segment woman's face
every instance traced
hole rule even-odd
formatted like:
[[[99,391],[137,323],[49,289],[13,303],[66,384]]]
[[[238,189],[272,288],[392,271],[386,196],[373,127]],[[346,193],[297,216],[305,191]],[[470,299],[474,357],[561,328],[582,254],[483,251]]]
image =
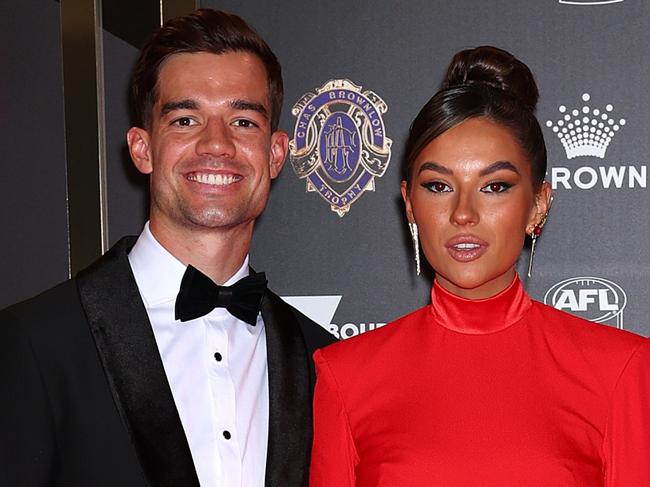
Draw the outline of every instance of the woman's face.
[[[544,183],[537,193],[533,188],[530,162],[517,141],[508,129],[484,117],[467,120],[445,132],[432,141],[418,154],[411,167],[411,184],[401,183],[408,221],[417,223],[423,251],[429,263],[436,271],[436,278],[441,286],[454,294],[471,299],[480,299],[492,296],[506,288],[514,277],[515,265],[524,243],[525,233],[530,233],[547,211],[551,194],[549,183]]]

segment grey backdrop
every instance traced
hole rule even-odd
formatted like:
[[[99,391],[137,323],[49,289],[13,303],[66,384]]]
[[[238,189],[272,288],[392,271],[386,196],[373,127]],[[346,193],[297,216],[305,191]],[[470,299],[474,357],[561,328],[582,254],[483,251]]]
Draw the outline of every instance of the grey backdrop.
[[[385,175],[375,180],[376,191],[363,194],[344,217],[339,217],[317,193],[306,193],[305,183],[293,172],[290,160],[274,185],[270,203],[257,228],[252,251],[252,265],[267,272],[273,289],[284,296],[304,296],[296,302],[325,325],[346,336],[391,320],[428,302],[431,275],[416,277],[399,194],[402,149],[409,124],[421,106],[435,92],[452,54],[464,48],[488,43],[509,50],[529,65],[538,80],[541,95],[538,112],[549,150],[549,166],[569,178],[563,183],[556,178],[556,198],[547,227],[539,241],[533,280],[525,281],[530,294],[540,300],[559,282],[580,277],[596,278],[571,281],[554,296],[588,320],[603,317],[605,325],[618,326],[650,336],[650,271],[646,241],[650,235],[648,219],[647,172],[650,144],[647,118],[650,113],[649,86],[650,4],[645,0],[628,0],[608,5],[567,5],[555,0],[456,0],[452,2],[392,1],[269,2],[233,1],[202,1],[200,5],[237,12],[257,28],[282,61],[285,83],[285,102],[281,126],[293,136],[295,120],[290,108],[305,93],[315,90],[329,80],[346,78],[383,98],[389,108],[383,117],[387,136],[393,140],[392,160]],[[129,70],[138,50],[106,32],[104,38],[107,114],[109,235],[111,244],[124,233],[138,233],[145,219],[146,182],[132,170],[126,157],[123,135],[127,128],[126,87]],[[619,126],[603,157],[581,156],[569,159],[553,128],[564,114],[574,109],[601,124],[603,112]],[[22,196],[19,185],[3,180],[14,206],[35,204],[33,197]],[[66,225],[50,215],[51,228],[42,227],[51,240]],[[34,248],[29,246],[10,255],[12,259],[33,260]],[[600,172],[621,174],[621,185],[604,183]],[[24,152],[8,165],[14,169],[30,160]],[[1,215],[4,228],[11,228],[14,212]],[[48,180],[65,182],[59,167]],[[56,146],[58,126],[46,138]],[[3,295],[11,296],[12,283],[4,283]],[[521,276],[528,256],[522,255]],[[51,77],[57,68],[43,69]],[[587,92],[591,98],[585,103],[581,97]],[[629,173],[640,176],[629,181]]]
[[[0,308],[19,300],[55,284],[68,276],[68,255],[62,61],[59,20],[59,4],[49,0],[27,0],[19,2],[1,2],[0,7],[0,58],[3,67],[0,79],[0,142],[3,154],[2,170],[0,174],[0,226],[2,233],[0,240]]]
[[[306,193],[304,181],[295,176],[289,162],[274,187],[271,202],[258,227],[252,255],[255,266],[267,270],[274,288],[283,295],[342,295],[333,320],[348,336],[369,323],[387,322],[427,302],[431,279],[416,277],[399,197],[400,161],[407,128],[420,107],[435,92],[452,54],[463,48],[491,44],[509,50],[526,62],[537,77],[541,95],[537,113],[547,141],[550,167],[566,168],[571,174],[570,190],[559,184],[549,222],[538,244],[534,275],[525,285],[533,297],[542,300],[548,289],[561,280],[580,277],[597,277],[619,284],[628,301],[622,315],[622,327],[650,336],[650,269],[647,242],[650,232],[647,180],[628,187],[629,166],[641,174],[650,160],[649,88],[650,3],[644,0],[628,0],[612,5],[566,5],[554,0],[456,0],[452,2],[409,1],[349,2],[345,1],[276,3],[203,0],[200,5],[234,11],[252,23],[268,41],[283,63],[286,97],[281,125],[293,136],[295,120],[290,108],[305,92],[312,91],[331,79],[347,78],[382,97],[389,107],[384,119],[388,136],[393,139],[393,158],[384,177],[376,181],[376,192],[366,192],[341,219],[317,193]],[[626,122],[611,141],[604,158],[582,156],[569,160],[559,140],[545,121],[560,119],[559,105],[572,109],[596,108]],[[567,285],[562,303],[590,320],[624,304],[620,288],[598,281],[581,281]],[[572,175],[582,167],[580,181],[590,186],[593,170],[623,167],[623,187],[605,189],[599,180],[592,189],[577,189]],[[523,277],[528,254],[523,254],[520,272]],[[592,97],[586,104],[581,98],[585,92]],[[604,322],[616,326],[617,316]]]

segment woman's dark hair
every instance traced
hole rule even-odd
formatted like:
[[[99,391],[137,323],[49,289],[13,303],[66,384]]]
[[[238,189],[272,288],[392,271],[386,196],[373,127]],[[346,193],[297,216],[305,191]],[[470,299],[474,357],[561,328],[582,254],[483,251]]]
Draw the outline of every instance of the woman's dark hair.
[[[270,118],[272,131],[277,129],[283,100],[283,84],[280,65],[275,55],[259,34],[242,19],[236,15],[211,9],[199,9],[188,15],[169,20],[163,27],[154,34],[142,50],[135,66],[131,82],[131,101],[135,126],[148,128],[151,121],[152,109],[158,97],[157,85],[160,68],[166,59],[174,54],[204,52],[216,54],[223,54],[231,52],[247,52],[256,55],[262,62],[267,72],[271,110]]]
[[[526,65],[504,50],[489,46],[483,46],[458,52],[451,61],[440,89],[423,107],[411,125],[405,151],[404,179],[409,182],[412,163],[426,145],[449,129],[470,118],[485,117],[511,130],[532,165],[533,187],[539,188],[546,174],[547,158],[545,143],[540,126],[534,114],[539,95],[533,75]]]

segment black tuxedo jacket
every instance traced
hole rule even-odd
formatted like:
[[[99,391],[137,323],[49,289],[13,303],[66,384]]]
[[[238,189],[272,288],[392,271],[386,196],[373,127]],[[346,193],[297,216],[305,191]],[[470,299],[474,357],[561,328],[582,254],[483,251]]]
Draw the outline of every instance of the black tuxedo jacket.
[[[127,258],[136,238],[128,237],[118,242],[106,255],[76,277],[36,297],[0,312],[0,485],[10,487],[62,486],[69,487],[194,487],[199,485],[188,445],[162,364],[151,327]],[[268,291],[261,302],[267,338],[269,397],[269,434],[265,486],[290,487],[307,485],[312,435],[311,403],[315,379],[311,354],[315,349],[335,341],[331,335],[272,293]]]

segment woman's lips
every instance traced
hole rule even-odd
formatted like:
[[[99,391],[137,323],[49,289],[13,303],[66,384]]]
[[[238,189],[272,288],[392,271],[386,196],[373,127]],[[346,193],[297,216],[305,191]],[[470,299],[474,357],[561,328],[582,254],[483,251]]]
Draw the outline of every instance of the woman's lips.
[[[465,263],[473,261],[481,257],[487,250],[489,244],[483,240],[473,235],[459,235],[449,240],[445,245],[451,257],[456,261]]]

